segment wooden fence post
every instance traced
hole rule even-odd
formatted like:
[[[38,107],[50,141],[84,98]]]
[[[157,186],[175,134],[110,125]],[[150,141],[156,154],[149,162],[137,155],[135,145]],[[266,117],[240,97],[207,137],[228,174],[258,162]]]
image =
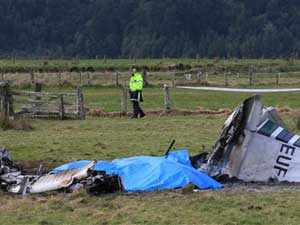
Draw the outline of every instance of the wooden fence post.
[[[87,77],[88,81],[87,82],[87,86],[90,87],[91,86],[90,73],[91,72],[88,72]]]
[[[62,93],[59,97],[59,111],[60,119],[63,120],[64,120],[65,115],[64,102],[63,96]]]
[[[42,84],[40,83],[35,83],[34,82],[33,87],[34,92],[42,92]],[[41,100],[41,97],[36,96],[35,99],[36,100]],[[35,107],[38,107],[42,104],[37,103],[36,102]]]
[[[252,86],[253,84],[253,74],[251,71],[249,74],[249,85]]]
[[[176,72],[174,72],[172,82],[172,86],[175,87],[176,85]]]
[[[62,86],[62,75],[60,70],[58,73],[58,80],[59,90],[61,90]]]
[[[30,72],[30,80],[33,85],[34,82],[34,73],[32,69]]]
[[[80,85],[77,89],[77,112],[80,119],[84,120],[85,118],[85,110],[84,101],[83,94],[81,90],[81,89]]]
[[[171,109],[170,106],[170,101],[169,88],[167,84],[164,84],[164,88],[163,86],[164,92],[164,111],[165,113],[169,113]]]
[[[115,83],[118,88],[119,85],[119,74],[120,73],[116,72],[116,76]]]
[[[79,74],[79,84],[81,87],[82,81],[82,71],[80,71]]]
[[[41,92],[42,90],[42,84],[37,82],[33,84],[33,88],[34,92]]]
[[[126,116],[127,114],[127,101],[128,91],[128,87],[125,85],[123,85],[121,89],[121,115]]]
[[[7,84],[3,82],[0,82],[0,112],[6,114],[7,110],[6,95],[6,86]]]
[[[225,86],[228,86],[229,85],[228,80],[228,74],[226,71],[224,74],[224,82]]]
[[[0,112],[4,113],[7,116],[13,116],[14,114],[13,102],[13,98],[10,90],[10,86],[8,82],[2,82],[4,83],[0,83]]]
[[[280,81],[280,75],[282,74],[278,73],[276,77],[276,84],[279,85]]]
[[[201,71],[198,71],[197,76],[197,83],[200,84],[201,83],[202,73]]]
[[[249,84],[250,86],[254,85],[255,81],[254,72],[254,68],[252,67],[250,67],[249,72]]]
[[[13,96],[10,89],[10,87],[8,84],[8,90],[7,88],[8,93],[7,95],[8,101],[7,99],[8,105],[8,113],[6,113],[10,116],[14,116],[14,109]]]
[[[146,69],[144,69],[142,73],[144,82],[144,86],[148,86],[149,85],[148,78],[148,73]]]

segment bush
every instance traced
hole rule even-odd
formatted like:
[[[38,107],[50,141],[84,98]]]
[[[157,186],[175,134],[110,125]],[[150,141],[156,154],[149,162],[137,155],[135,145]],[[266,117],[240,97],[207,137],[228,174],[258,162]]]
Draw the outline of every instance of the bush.
[[[29,121],[23,118],[11,119],[3,113],[0,113],[0,129],[4,130],[4,131],[12,129],[17,130],[29,131],[33,129],[33,128],[29,122]]]
[[[12,126],[9,119],[4,113],[0,113],[0,128],[5,131],[6,130],[12,129]]]

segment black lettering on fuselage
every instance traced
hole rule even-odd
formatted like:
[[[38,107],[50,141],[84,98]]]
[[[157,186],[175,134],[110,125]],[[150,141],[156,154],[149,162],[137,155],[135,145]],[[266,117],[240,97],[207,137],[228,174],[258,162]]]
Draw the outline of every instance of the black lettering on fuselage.
[[[294,155],[295,147],[293,147],[283,144],[281,148],[280,152],[284,152],[285,155],[288,155],[293,156]],[[284,151],[285,149],[285,153]],[[291,149],[291,153],[290,151]]]
[[[284,167],[289,167],[289,162],[291,159],[291,158],[286,156],[280,155],[279,155],[276,161],[277,164]]]
[[[293,156],[295,151],[295,147],[290,146],[283,144],[281,147],[279,156],[277,157],[275,166],[273,168],[277,170],[277,176],[280,177],[285,177],[285,176],[288,171],[289,165],[290,167],[290,162],[292,159],[291,155],[292,156]]]
[[[277,171],[277,176],[279,176],[280,178],[281,174],[281,172],[282,174],[283,172],[282,177],[286,177],[285,176],[288,170],[284,168],[282,168],[278,166],[274,166],[274,169],[278,170]]]

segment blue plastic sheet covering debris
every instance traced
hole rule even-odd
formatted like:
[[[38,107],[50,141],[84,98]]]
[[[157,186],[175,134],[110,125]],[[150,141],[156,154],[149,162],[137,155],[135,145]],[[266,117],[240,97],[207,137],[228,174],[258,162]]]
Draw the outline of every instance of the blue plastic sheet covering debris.
[[[127,158],[116,159],[111,162],[103,161],[98,161],[94,169],[97,171],[104,171],[108,174],[117,174],[121,177],[125,191],[131,192],[140,191],[149,191],[180,188],[185,186],[190,183],[195,185],[201,189],[218,189],[224,186],[207,175],[193,168],[189,159],[189,155],[187,150],[176,151],[170,152],[168,156],[157,157],[149,156],[139,156]],[[72,169],[87,165],[91,161],[83,160],[65,164],[55,169],[50,173],[56,173],[60,171]]]

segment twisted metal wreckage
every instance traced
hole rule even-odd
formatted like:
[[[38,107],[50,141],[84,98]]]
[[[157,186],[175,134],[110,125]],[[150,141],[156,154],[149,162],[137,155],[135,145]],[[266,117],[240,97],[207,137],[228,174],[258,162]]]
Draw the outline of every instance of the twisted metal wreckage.
[[[52,173],[41,175],[42,171],[41,166],[37,175],[27,175],[23,174],[21,169],[14,163],[9,153],[6,149],[0,150],[0,188],[5,191],[12,193],[21,194],[25,195],[31,193],[40,193],[64,189],[71,187],[76,188],[84,187],[90,195],[96,195],[102,193],[112,192],[122,189],[120,178],[116,175],[106,175],[104,171],[92,171],[92,169],[95,165],[97,161],[93,161],[84,167],[63,171],[59,173]]]
[[[270,107],[263,107],[260,96],[256,95],[245,100],[242,105],[235,110],[225,122],[222,132],[206,162],[206,163],[199,165],[199,169],[211,176],[219,179],[225,176],[229,178],[236,178],[243,181],[250,182],[250,181],[259,182],[277,181],[281,182],[285,181],[290,182],[300,182],[300,137],[287,130],[286,126],[274,108]]]
[[[225,177],[232,178],[236,178],[243,181],[266,182],[272,180],[294,182],[300,182],[300,136],[294,134],[287,130],[285,125],[274,108],[270,107],[263,107],[260,96],[256,95],[245,100],[242,105],[236,108],[226,121],[220,136],[207,158],[202,154],[190,158],[193,167],[210,176],[220,180]],[[52,174],[24,175],[13,161],[7,150],[2,150],[0,153],[0,185],[1,189],[9,192],[26,194],[29,193],[39,193],[73,187],[78,186],[85,187],[88,192],[92,194],[96,194],[116,191],[122,189],[122,183],[119,175],[107,175],[103,172],[92,171],[97,161],[91,161],[85,166]]]

